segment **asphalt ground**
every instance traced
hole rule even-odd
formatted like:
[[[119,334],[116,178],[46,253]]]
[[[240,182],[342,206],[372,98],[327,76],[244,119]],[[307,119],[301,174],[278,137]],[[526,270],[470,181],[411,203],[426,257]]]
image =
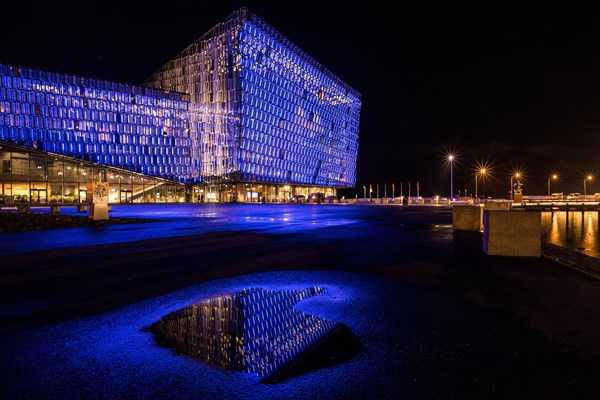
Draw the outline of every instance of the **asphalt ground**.
[[[155,218],[156,222],[97,228],[77,228],[0,235],[0,341],[2,398],[315,398],[493,398],[596,399],[600,394],[600,281],[543,258],[491,257],[482,252],[480,232],[454,232],[450,206],[256,205],[208,205],[156,208],[115,207],[113,215]],[[310,309],[344,321],[354,333],[362,348],[349,359],[301,373],[281,383],[265,385],[230,372],[206,370],[196,362],[189,364],[179,355],[158,352],[155,344],[140,335],[145,347],[130,346],[114,354],[109,351],[119,341],[102,342],[131,327],[150,322],[142,318],[158,317],[173,308],[189,302],[192,296],[256,284],[268,286],[323,284],[332,288],[337,300]],[[126,318],[127,324],[116,326],[109,322]],[[86,343],[85,348],[73,347],[73,341]],[[133,352],[117,362],[113,359],[126,352]],[[97,354],[113,354],[108,360]],[[99,329],[108,325],[114,330]]]

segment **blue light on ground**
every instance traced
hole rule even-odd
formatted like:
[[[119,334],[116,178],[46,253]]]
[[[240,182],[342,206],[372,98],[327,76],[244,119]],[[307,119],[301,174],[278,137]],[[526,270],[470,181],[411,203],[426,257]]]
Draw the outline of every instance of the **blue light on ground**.
[[[401,333],[402,318],[382,318],[371,310],[385,303],[385,296],[398,297],[398,287],[378,278],[349,273],[311,272],[268,272],[203,283],[175,293],[145,301],[117,310],[96,316],[58,324],[2,340],[2,382],[11,382],[9,392],[3,392],[7,398],[21,398],[24,393],[33,398],[224,398],[232,399],[269,398],[346,398],[365,389],[365,382],[377,381],[386,376],[383,367],[401,362],[394,353],[398,343],[385,343],[380,340],[388,329]],[[259,286],[269,291],[299,290],[322,284],[328,293],[303,299],[296,307],[302,311],[332,321],[341,321],[355,331],[365,349],[350,360],[298,376],[293,376],[278,384],[263,384],[257,375],[225,370],[190,357],[183,357],[173,350],[157,345],[152,334],[144,329],[165,315],[195,303],[204,298],[239,291],[245,287]],[[388,309],[398,315],[402,315],[403,302],[396,302]],[[360,371],[360,379],[356,378],[356,371]]]
[[[321,346],[326,346],[328,341],[344,328],[341,324],[295,310],[294,306],[299,302],[313,296],[326,294],[326,289],[322,285],[299,290],[267,290],[260,288],[247,288],[241,291],[208,299],[168,314],[147,329],[155,335],[158,342],[177,349],[180,353],[202,359],[212,364],[231,370],[255,374],[265,382],[278,380],[284,375]]]
[[[30,251],[84,245],[93,238],[96,244],[239,230],[268,235],[274,232],[277,246],[311,245],[325,248],[326,262],[312,255],[299,261],[281,257],[281,270],[292,266],[320,271],[278,271],[277,264],[269,265],[271,271],[210,281],[97,315],[45,326],[0,334],[0,397],[10,399],[141,399],[168,398],[229,399],[323,399],[524,398],[585,398],[598,383],[587,378],[595,375],[586,363],[558,348],[545,326],[506,316],[505,302],[521,296],[520,288],[507,276],[517,271],[511,265],[498,260],[492,269],[494,280],[483,279],[491,266],[480,257],[481,245],[452,232],[450,208],[336,206],[202,205],[113,207],[114,216],[152,216],[165,221],[129,226],[112,226],[96,230],[76,229],[4,235],[0,250]],[[263,384],[258,376],[219,368],[157,345],[152,334],[143,330],[165,315],[206,299],[256,286],[272,291],[297,290],[315,286],[327,288],[327,294],[303,300],[295,308],[299,311],[348,326],[361,348],[351,357],[294,374],[276,383]],[[45,306],[33,298],[28,302],[0,306],[0,315],[17,316]],[[537,281],[539,270],[531,271],[529,262],[516,260],[518,275],[526,274]],[[191,212],[214,212],[210,217],[190,218]],[[250,223],[241,222],[252,213],[259,218]],[[533,316],[545,308],[534,302]],[[545,262],[532,261],[533,265],[546,268]],[[323,230],[312,227],[315,219]]]

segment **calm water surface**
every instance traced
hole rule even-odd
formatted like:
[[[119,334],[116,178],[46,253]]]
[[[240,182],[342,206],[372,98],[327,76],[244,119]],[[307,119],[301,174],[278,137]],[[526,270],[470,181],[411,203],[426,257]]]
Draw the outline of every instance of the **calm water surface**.
[[[542,224],[542,240],[556,245],[578,251],[587,255],[600,258],[600,234],[598,222],[598,211],[592,211],[582,212],[580,211],[557,211],[553,212],[541,212]]]

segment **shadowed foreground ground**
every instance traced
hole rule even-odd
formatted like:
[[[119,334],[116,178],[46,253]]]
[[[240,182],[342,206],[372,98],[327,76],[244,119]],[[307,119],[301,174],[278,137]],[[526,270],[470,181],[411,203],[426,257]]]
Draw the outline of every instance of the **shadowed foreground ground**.
[[[267,386],[234,374],[214,370],[167,352],[144,361],[148,354],[158,351],[153,343],[127,342],[131,357],[117,362],[117,354],[106,360],[95,353],[107,354],[121,342],[102,343],[107,337],[127,329],[116,327],[92,343],[88,352],[68,360],[59,369],[33,373],[12,354],[2,364],[2,387],[9,387],[10,398],[28,398],[43,391],[36,383],[32,387],[22,384],[29,378],[58,380],[62,390],[47,382],[48,397],[63,397],[66,386],[84,381],[96,391],[90,393],[77,389],[66,397],[117,398],[361,398],[499,398],[592,399],[600,396],[600,311],[600,282],[548,260],[489,257],[482,253],[479,233],[452,232],[448,212],[431,217],[418,214],[377,214],[360,215],[358,223],[303,232],[278,234],[247,231],[229,231],[137,241],[134,234],[130,242],[3,256],[0,272],[1,350],[14,354],[14,348],[29,348],[23,339],[47,337],[46,348],[78,349],[73,340],[81,342],[94,335],[71,333],[68,346],[59,332],[69,323],[69,332],[84,332],[83,324],[106,326],[126,318],[128,326],[142,325],[191,300],[190,293],[218,293],[226,288],[257,284],[276,285],[323,283],[336,295],[311,309],[349,325],[363,348],[353,359]],[[108,367],[124,373],[114,378],[96,376]],[[47,350],[37,353],[32,344],[28,360],[48,357]],[[177,364],[177,377],[164,374]],[[59,372],[65,369],[73,371],[70,377]]]
[[[139,223],[148,221],[142,218],[132,218],[114,217],[104,220],[94,220],[89,218],[84,214],[79,215],[51,214],[47,212],[41,212],[25,213],[4,211],[0,213],[0,233],[22,232],[26,231],[56,229],[86,227],[100,227],[109,225]]]

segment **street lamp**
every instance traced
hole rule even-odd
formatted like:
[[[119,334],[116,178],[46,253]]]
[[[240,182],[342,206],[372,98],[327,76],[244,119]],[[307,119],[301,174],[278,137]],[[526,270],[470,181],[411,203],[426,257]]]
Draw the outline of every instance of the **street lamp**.
[[[550,188],[550,183],[551,179],[557,180],[556,179],[558,178],[557,174],[553,174],[549,179],[548,177],[548,195],[549,197],[551,193]]]
[[[485,168],[481,168],[476,174],[475,179],[475,198],[478,199],[477,181],[478,174],[485,175],[486,171],[486,169]]]
[[[592,175],[588,175],[588,177],[587,175],[583,182],[584,192],[584,198],[587,194],[586,193],[586,181],[590,181],[594,178],[593,177]]]
[[[449,154],[447,158],[449,163],[450,163],[450,199],[453,200],[453,164],[454,158],[455,158],[453,154]]]
[[[518,181],[521,175],[519,172],[516,172],[515,174],[511,176],[510,185],[511,200],[514,200],[514,193],[513,178],[516,178],[517,180]]]
[[[366,186],[363,186],[364,194],[364,199],[366,199]]]

